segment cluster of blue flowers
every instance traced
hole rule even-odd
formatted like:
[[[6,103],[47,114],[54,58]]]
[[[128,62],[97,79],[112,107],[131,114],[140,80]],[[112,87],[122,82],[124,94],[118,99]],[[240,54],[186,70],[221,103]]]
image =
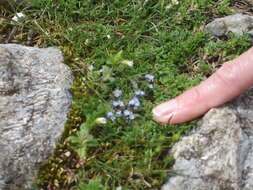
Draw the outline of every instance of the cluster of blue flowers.
[[[118,89],[117,89],[113,91],[114,101],[112,101],[112,111],[106,113],[107,118],[112,121],[114,122],[118,120],[116,119],[122,119],[122,117],[125,121],[129,122],[137,118],[134,112],[138,110],[141,106],[141,99],[145,96],[145,92],[143,90],[139,90],[138,88],[138,84],[134,81],[131,81],[132,88],[134,89],[134,94],[133,98],[126,102],[124,102],[120,99],[122,95],[122,91]],[[147,75],[144,75],[145,80],[148,82],[147,85],[148,88],[152,89],[153,87],[154,76],[150,74],[145,74]]]
[[[146,74],[145,77],[148,81],[148,87],[151,89],[153,89],[153,86],[154,76],[150,74]]]

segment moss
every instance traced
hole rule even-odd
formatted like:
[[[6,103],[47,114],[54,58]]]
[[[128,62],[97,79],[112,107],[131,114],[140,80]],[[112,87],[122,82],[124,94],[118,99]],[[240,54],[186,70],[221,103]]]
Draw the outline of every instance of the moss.
[[[41,165],[38,175],[37,183],[41,189],[54,189],[58,188],[62,189],[67,189],[69,190],[72,185],[77,181],[76,176],[80,167],[83,161],[78,156],[72,149],[69,144],[66,138],[70,136],[76,132],[81,124],[85,120],[82,116],[82,111],[75,105],[75,101],[73,101],[70,111],[67,117],[68,118],[66,123],[62,137],[57,146],[53,154],[50,159]],[[83,89],[85,89],[80,81],[81,80],[76,79],[72,87],[72,93],[75,98],[73,99],[80,97],[81,94],[83,94]]]

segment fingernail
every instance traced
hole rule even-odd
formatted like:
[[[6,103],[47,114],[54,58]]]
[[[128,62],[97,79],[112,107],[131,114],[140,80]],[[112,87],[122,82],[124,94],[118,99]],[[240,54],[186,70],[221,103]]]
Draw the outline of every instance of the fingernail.
[[[159,117],[163,117],[165,115],[169,115],[169,114],[174,112],[177,111],[178,105],[176,100],[174,98],[173,100],[163,103],[157,106],[152,110],[154,117],[159,118]]]
[[[176,114],[176,112],[173,112],[167,115],[160,116],[158,117],[154,115],[153,118],[155,120],[159,122],[170,124],[172,124],[172,122],[171,122],[173,118]]]
[[[173,112],[168,115],[164,117],[164,120],[167,122],[165,123],[171,124],[172,117],[173,118],[176,114],[176,112]]]

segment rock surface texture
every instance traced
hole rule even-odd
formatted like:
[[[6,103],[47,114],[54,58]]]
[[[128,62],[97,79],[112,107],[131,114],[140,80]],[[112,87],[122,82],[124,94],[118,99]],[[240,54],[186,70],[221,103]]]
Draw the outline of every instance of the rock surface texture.
[[[38,164],[46,160],[51,154],[58,140],[61,136],[62,130],[66,121],[67,115],[71,102],[71,95],[69,91],[72,81],[72,77],[70,69],[63,63],[63,59],[61,51],[53,48],[41,49],[28,47],[12,44],[0,45],[0,190],[14,190],[18,188],[27,188],[35,181]]]
[[[253,88],[233,101],[222,107],[210,110],[200,122],[199,127],[188,136],[185,137],[173,147],[172,152],[176,161],[173,170],[175,175],[169,179],[168,183],[162,187],[162,190],[253,190]]]
[[[8,5],[17,3],[21,3],[23,1],[21,0],[0,0],[0,5]]]
[[[253,16],[246,15],[242,14],[234,14],[236,15],[227,16],[223,18],[220,18],[216,19],[212,22],[206,25],[206,30],[210,32],[212,35],[217,36],[222,36],[227,34],[230,32],[231,32],[237,35],[242,35],[245,33],[247,33],[253,36]]]

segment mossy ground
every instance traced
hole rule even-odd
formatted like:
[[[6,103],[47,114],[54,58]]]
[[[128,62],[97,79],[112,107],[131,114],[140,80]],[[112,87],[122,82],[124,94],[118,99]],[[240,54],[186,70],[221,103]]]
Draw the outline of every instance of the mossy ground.
[[[103,189],[114,190],[120,186],[125,190],[159,189],[171,174],[170,169],[173,163],[173,158],[167,153],[175,142],[179,140],[180,136],[196,126],[196,121],[182,125],[174,126],[161,125],[152,120],[151,110],[157,104],[174,97],[203,80],[218,68],[222,63],[237,56],[251,46],[248,36],[237,37],[231,34],[225,38],[214,38],[204,31],[204,26],[214,18],[232,14],[231,5],[239,2],[247,5],[247,1],[219,0],[181,0],[177,5],[168,0],[87,0],[83,1],[75,0],[47,0],[39,1],[33,0],[31,8],[13,7],[7,10],[2,7],[0,11],[1,19],[0,42],[4,42],[14,27],[18,30],[13,36],[12,42],[41,47],[56,46],[62,50],[65,58],[65,63],[69,65],[73,72],[75,79],[72,89],[73,99],[72,110],[69,114],[68,119],[63,136],[52,157],[41,166],[36,189],[54,190],[87,189]],[[98,117],[103,117],[110,108],[113,90],[120,88],[123,92],[123,100],[128,100],[132,96],[133,92],[130,82],[132,80],[138,82],[141,88],[147,92],[136,120],[130,123],[122,121],[114,122],[109,122],[105,125],[94,125],[94,120]],[[142,75],[149,73],[155,75],[154,89],[147,91]],[[11,24],[10,19],[17,12],[23,12],[27,16],[22,23]],[[80,125],[89,130],[83,132],[83,136],[73,143],[68,140],[69,136],[75,136],[80,133]],[[133,60],[135,66],[129,67],[120,63],[122,59]],[[75,151],[82,148],[82,157]]]

